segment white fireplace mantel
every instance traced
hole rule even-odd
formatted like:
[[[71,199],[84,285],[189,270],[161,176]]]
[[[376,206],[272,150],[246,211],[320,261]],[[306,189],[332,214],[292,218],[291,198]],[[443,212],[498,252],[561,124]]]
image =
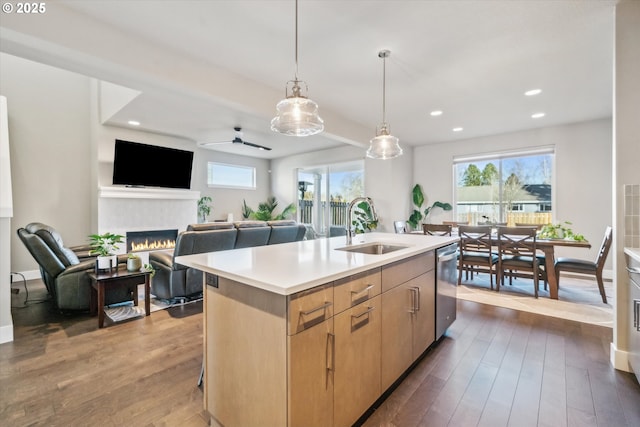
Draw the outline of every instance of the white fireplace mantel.
[[[182,200],[198,200],[201,192],[197,191],[174,189],[149,188],[139,187],[126,187],[100,186],[98,196],[101,198],[121,198],[144,199]]]

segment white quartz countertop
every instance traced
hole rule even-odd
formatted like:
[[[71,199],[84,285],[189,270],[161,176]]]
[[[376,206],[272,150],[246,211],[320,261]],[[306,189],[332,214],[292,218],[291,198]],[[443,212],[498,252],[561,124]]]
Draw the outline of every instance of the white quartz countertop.
[[[406,247],[386,254],[374,255],[337,250],[346,246],[346,238],[342,236],[325,239],[321,239],[198,254],[177,257],[174,262],[282,295],[290,295],[325,283],[435,249],[459,241],[458,237],[429,236],[416,234],[367,233],[354,237],[352,246],[375,242]]]
[[[625,247],[623,251],[638,262],[640,262],[640,248],[631,248]]]

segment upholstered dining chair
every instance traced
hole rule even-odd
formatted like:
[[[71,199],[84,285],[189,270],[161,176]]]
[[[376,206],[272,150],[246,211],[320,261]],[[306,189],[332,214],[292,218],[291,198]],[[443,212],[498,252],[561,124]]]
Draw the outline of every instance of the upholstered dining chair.
[[[533,280],[534,286],[534,294],[537,299],[539,282],[542,270],[537,257],[536,232],[536,227],[498,227],[498,252],[497,290],[499,291],[501,285],[504,285],[504,277],[508,276],[511,278],[516,277],[529,278]]]
[[[493,282],[494,266],[498,261],[498,255],[493,251],[492,226],[466,226],[460,225],[458,229],[460,240],[458,263],[459,272],[458,281],[458,285],[461,285],[463,271],[470,273],[472,278],[474,273],[481,272],[489,273],[491,290],[493,287]]]
[[[595,261],[572,258],[561,257],[556,260],[554,265],[558,286],[560,285],[560,272],[564,271],[569,272],[586,274],[595,276],[603,303],[607,303],[602,276],[604,265],[612,243],[612,229],[609,225],[605,231],[605,235],[599,250]]]
[[[425,235],[446,236],[451,236],[452,230],[452,226],[448,224],[423,224],[423,232]]]

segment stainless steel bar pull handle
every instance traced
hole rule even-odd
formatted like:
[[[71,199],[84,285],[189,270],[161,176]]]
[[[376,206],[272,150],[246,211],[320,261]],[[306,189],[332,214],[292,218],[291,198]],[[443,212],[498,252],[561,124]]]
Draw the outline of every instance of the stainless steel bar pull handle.
[[[411,292],[411,310],[408,311],[412,314],[416,314],[418,311],[418,303],[415,301],[418,297],[418,288],[408,288]]]
[[[415,303],[414,312],[420,311],[421,307],[420,304],[420,288],[418,287],[414,287],[411,289],[415,291]]]
[[[637,330],[635,331],[640,331],[640,300],[634,300],[633,303],[634,323],[633,327]]]
[[[373,284],[370,284],[363,289],[358,291],[351,291],[352,296],[356,296],[362,294],[366,292],[368,293],[374,286]]]
[[[327,333],[327,344],[326,349],[327,371],[335,371],[334,360],[335,337],[333,333]]]
[[[375,307],[368,307],[365,311],[359,314],[350,316],[354,319],[357,319],[363,317],[361,316],[367,315],[375,309]]]
[[[320,306],[307,311],[302,311],[301,309],[300,313],[304,316],[306,316],[321,310],[323,310],[331,306],[332,304],[332,302],[325,302],[324,304]]]

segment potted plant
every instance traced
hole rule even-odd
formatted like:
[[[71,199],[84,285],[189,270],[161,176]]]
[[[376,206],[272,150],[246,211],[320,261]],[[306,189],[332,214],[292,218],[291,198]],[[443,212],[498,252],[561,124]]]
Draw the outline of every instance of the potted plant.
[[[562,239],[578,241],[584,241],[585,237],[581,234],[574,233],[572,229],[568,226],[573,224],[567,220],[563,223],[551,224],[547,224],[542,227],[541,228],[538,233],[538,238],[543,239]]]
[[[123,243],[124,236],[107,232],[102,234],[95,234],[89,235],[91,248],[90,255],[97,255],[97,269],[108,269],[117,266],[117,257],[115,253],[118,248],[118,244]]]
[[[211,206],[208,204],[212,202],[212,198],[208,196],[202,196],[198,201],[197,207],[198,211],[198,216],[199,222],[204,223],[211,210]]]
[[[127,270],[131,272],[137,271],[141,270],[142,266],[142,261],[140,257],[136,254],[134,253],[129,253],[127,260]]]
[[[439,201],[434,202],[431,206],[425,208],[424,213],[420,211],[425,200],[425,198],[420,184],[416,184],[413,188],[412,193],[412,199],[415,207],[409,218],[406,222],[414,229],[418,229],[421,221],[426,219],[433,209],[437,207],[441,208],[445,211],[449,211],[452,210],[452,205],[448,203],[444,203]]]

